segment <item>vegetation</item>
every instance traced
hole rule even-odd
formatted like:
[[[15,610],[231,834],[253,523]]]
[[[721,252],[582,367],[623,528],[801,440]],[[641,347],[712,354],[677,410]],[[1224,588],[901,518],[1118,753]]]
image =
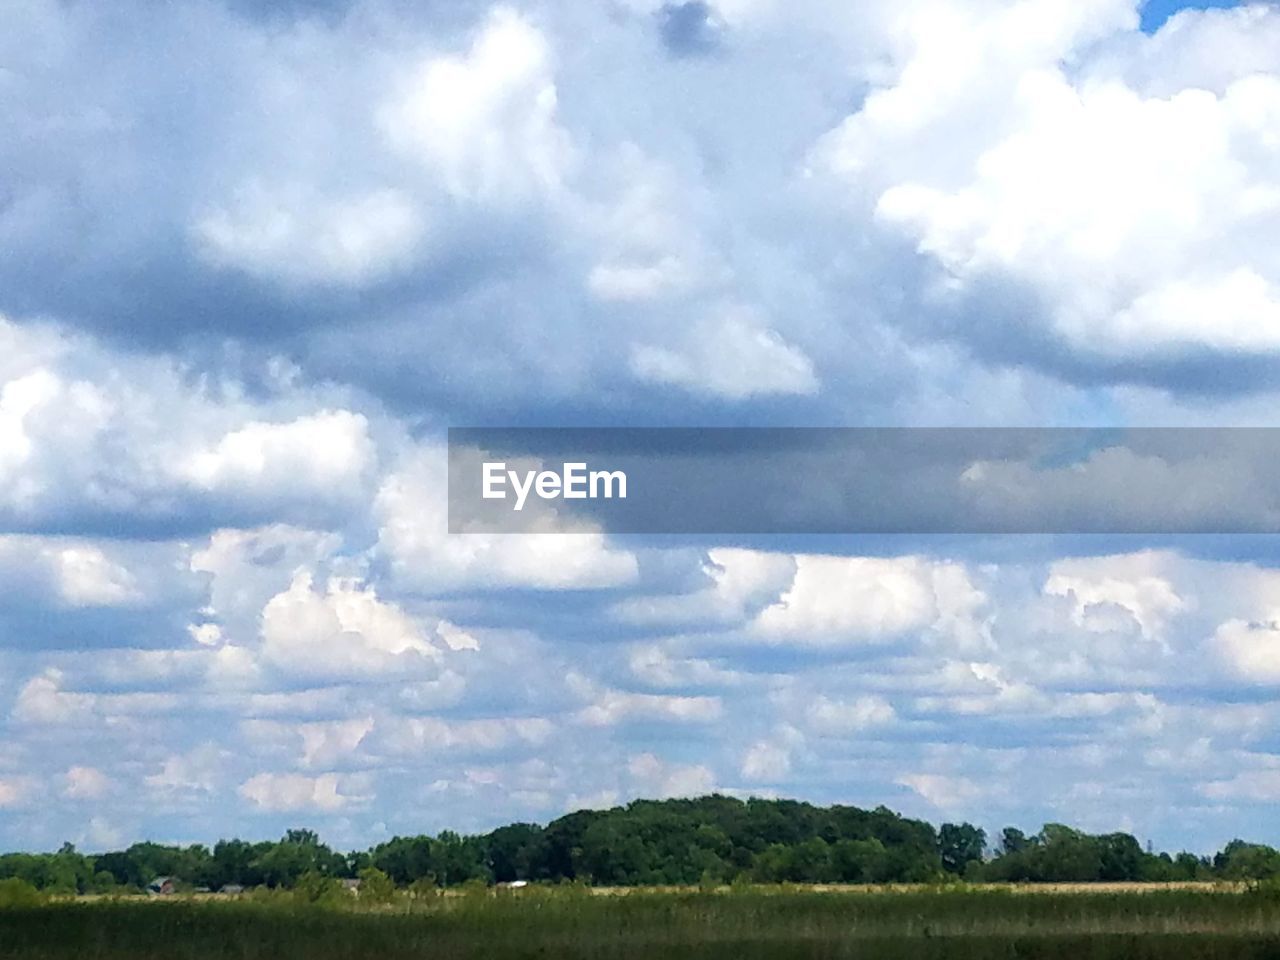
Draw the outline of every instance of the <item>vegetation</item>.
[[[982,830],[968,823],[933,825],[903,817],[883,807],[871,811],[845,806],[819,807],[802,802],[712,796],[689,800],[640,801],[605,811],[578,811],[545,825],[515,823],[475,837],[451,833],[398,837],[367,850],[343,854],[330,849],[312,830],[290,830],[279,842],[218,841],[211,849],[202,845],[179,847],[147,842],[95,856],[79,854],[69,843],[53,854],[0,855],[0,879],[20,879],[39,891],[62,894],[140,891],[157,877],[173,877],[180,889],[289,888],[311,903],[335,897],[333,878],[358,878],[385,901],[396,888],[419,890],[520,880],[549,883],[579,881],[600,886],[715,886],[734,882],[826,884],[932,883],[949,879],[998,882],[1266,880],[1280,876],[1280,853],[1271,847],[1235,840],[1213,858],[1150,852],[1128,833],[1090,835],[1059,824],[1047,824],[1034,836],[1007,827],[992,846]]]
[[[11,960],[277,960],[355,960],[573,958],[804,958],[1092,960],[1174,960],[1241,960],[1277,956],[1280,908],[1270,894],[1165,890],[1154,893],[999,893],[945,886],[901,892],[821,893],[783,887],[726,887],[717,892],[631,892],[625,895],[591,896],[583,886],[572,884],[500,891],[475,885],[462,893],[416,897],[402,890],[380,905],[347,896],[326,906],[302,903],[289,891],[268,891],[247,899],[69,900],[0,909],[0,954]]]

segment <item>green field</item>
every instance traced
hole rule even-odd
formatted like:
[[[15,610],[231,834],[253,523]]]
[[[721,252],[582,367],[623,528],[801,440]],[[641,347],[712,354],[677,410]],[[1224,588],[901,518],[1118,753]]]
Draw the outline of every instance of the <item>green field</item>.
[[[354,901],[327,906],[299,905],[286,895],[244,899],[70,900],[0,909],[0,956],[17,960],[269,960],[303,957],[307,960],[507,958],[877,958],[923,960],[930,958],[1181,958],[1280,958],[1280,900],[1266,893],[1183,890],[1128,892],[1044,892],[1032,895],[995,891],[947,890],[851,894],[774,888],[712,892],[633,892],[623,896],[593,896],[582,890],[532,888],[516,892],[475,891],[458,896],[402,897],[376,907]]]

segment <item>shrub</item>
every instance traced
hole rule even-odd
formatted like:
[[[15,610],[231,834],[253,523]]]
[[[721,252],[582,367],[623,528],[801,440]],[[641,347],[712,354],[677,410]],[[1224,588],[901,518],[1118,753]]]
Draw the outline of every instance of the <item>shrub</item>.
[[[375,904],[386,904],[392,902],[395,896],[396,890],[395,884],[386,873],[374,866],[369,866],[359,871],[360,886],[359,891],[359,898],[362,903]]]
[[[342,902],[344,894],[341,884],[338,880],[315,871],[309,871],[298,878],[293,890],[293,898],[302,903],[326,906],[332,906]]]
[[[7,908],[21,908],[35,906],[45,902],[46,898],[35,886],[22,879],[14,877],[0,880],[0,909]]]

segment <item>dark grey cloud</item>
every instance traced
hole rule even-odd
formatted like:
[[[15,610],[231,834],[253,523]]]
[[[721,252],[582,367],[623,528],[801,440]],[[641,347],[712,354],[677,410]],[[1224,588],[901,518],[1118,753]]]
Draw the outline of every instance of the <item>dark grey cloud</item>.
[[[666,48],[676,57],[703,56],[714,53],[721,48],[723,27],[719,21],[712,6],[702,0],[690,0],[680,3],[667,3],[658,10],[657,15],[660,35]]]

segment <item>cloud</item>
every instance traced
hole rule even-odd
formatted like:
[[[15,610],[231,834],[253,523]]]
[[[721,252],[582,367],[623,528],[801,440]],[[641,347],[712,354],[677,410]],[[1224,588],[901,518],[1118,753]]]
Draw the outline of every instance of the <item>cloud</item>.
[[[373,589],[350,581],[332,578],[323,589],[317,589],[309,572],[299,572],[286,590],[269,599],[261,614],[263,657],[276,668],[286,670],[291,676],[317,679],[374,675],[387,672],[401,674],[436,673],[441,651],[425,637],[423,629],[394,604],[380,601]]]
[[[552,71],[552,50],[540,31],[517,10],[499,6],[490,13],[463,56],[431,57],[418,69],[400,97],[383,108],[378,119],[390,141],[437,176],[451,196],[477,202],[507,202],[558,190],[573,160],[570,138],[557,122],[557,93]]]
[[[106,794],[111,789],[111,779],[101,771],[93,767],[73,766],[66,771],[65,780],[64,795],[73,799],[96,799]]]
[[[262,772],[248,779],[238,787],[238,794],[261,809],[276,812],[314,811],[333,812],[364,802],[367,798],[339,792],[344,783],[337,774],[327,773],[312,778],[298,774]]]
[[[714,52],[720,45],[720,36],[723,26],[719,23],[713,7],[701,0],[691,0],[680,3],[666,3],[657,12],[660,35],[665,46],[674,56],[697,56]]]
[[[207,742],[183,754],[173,754],[165,758],[160,769],[144,778],[145,785],[156,796],[173,800],[213,796],[222,785],[230,757],[229,752],[212,742]]]
[[[1187,609],[1187,601],[1178,595],[1169,579],[1161,575],[1162,567],[1175,558],[1149,552],[1108,558],[1094,558],[1058,561],[1053,564],[1043,589],[1047,595],[1064,597],[1073,601],[1072,618],[1078,625],[1088,630],[1107,631],[1123,627],[1126,620],[1136,625],[1145,639],[1161,639],[1169,621]]]
[[[12,717],[19,722],[38,724],[79,724],[87,721],[94,702],[92,695],[63,691],[60,686],[62,675],[60,671],[52,668],[41,675],[30,679],[21,689],[14,704]]]
[[[528,514],[531,534],[448,534],[446,491],[447,477],[444,450],[434,448],[421,450],[383,481],[373,508],[379,521],[379,542],[402,585],[430,594],[474,587],[518,587],[549,590],[608,588],[633,582],[638,574],[635,558],[629,552],[612,546],[603,534],[588,525],[559,517],[552,508],[530,503]]]
[[[745,780],[761,783],[780,783],[787,779],[792,769],[792,751],[796,744],[797,737],[788,730],[777,740],[759,740],[752,744],[743,756],[739,772]]]
[[[203,256],[217,266],[238,268],[252,275],[293,285],[364,285],[398,273],[412,262],[427,232],[423,211],[402,192],[388,188],[345,199],[297,195],[297,188],[272,191],[258,184],[242,189],[229,206],[210,208],[192,227]]]
[[[723,711],[721,698],[712,696],[681,696],[630,692],[602,687],[579,673],[569,675],[569,686],[590,702],[574,715],[579,723],[588,727],[611,727],[630,721],[706,724],[721,719]]]
[[[39,784],[31,778],[19,776],[0,778],[0,809],[19,808],[27,806],[31,801],[39,788]]]
[[[797,559],[789,554],[732,548],[713,548],[707,552],[701,571],[708,585],[691,593],[633,597],[621,601],[612,608],[613,615],[627,623],[651,627],[690,624],[735,625],[753,616],[766,606],[777,600],[796,578]]]
[[[953,564],[913,557],[889,558],[797,555],[795,580],[779,600],[761,611],[748,625],[748,636],[767,642],[830,646],[888,643],[910,632],[937,629],[967,640],[977,638],[982,630],[974,620],[986,597],[972,586],[964,569]]]
[[[715,787],[714,773],[704,765],[685,765],[668,763],[652,753],[644,753],[631,758],[626,768],[638,792],[647,797],[665,798],[698,796],[713,792]]]
[[[361,477],[370,469],[373,450],[365,417],[345,411],[323,411],[283,424],[252,422],[221,437],[213,447],[191,454],[179,468],[197,488],[213,492],[255,493],[269,497],[287,489],[291,496],[301,493],[308,498],[321,501],[359,490]]]
[[[1273,684],[1280,682],[1280,622],[1252,622],[1240,619],[1233,619],[1220,624],[1213,635],[1213,643],[1233,673],[1238,677],[1252,683]]]
[[[55,603],[71,608],[96,608],[130,606],[144,600],[136,579],[125,564],[113,558],[99,545],[82,539],[48,538],[18,535],[0,535],[0,581],[17,596],[19,590],[38,591]]]
[[[888,725],[898,718],[892,704],[882,697],[871,695],[859,697],[851,701],[833,700],[821,695],[806,710],[806,719],[811,729],[820,734],[828,736],[852,736],[872,728]]]
[[[814,155],[816,168],[832,172],[869,204],[876,222],[907,237],[943,276],[936,297],[955,306],[967,295],[986,298],[984,284],[1015,285],[1027,291],[1032,305],[1024,320],[1037,324],[1052,341],[1087,364],[1195,353],[1273,354],[1276,344],[1266,319],[1276,312],[1276,263],[1257,243],[1258,232],[1280,215],[1273,144],[1263,138],[1264,118],[1280,107],[1280,80],[1266,73],[1236,77],[1214,91],[1187,77],[1188,87],[1149,93],[1126,84],[1114,59],[1094,67],[1088,52],[1104,36],[1132,22],[1133,4],[1106,0],[1084,5],[1044,1],[980,15],[957,3],[944,16],[925,14],[906,19],[907,49],[890,80],[877,85],[856,113],[823,138]],[[1184,17],[1172,32],[1209,37],[1227,49],[1235,42],[1221,17]],[[955,327],[955,335],[987,351],[989,332]],[[1131,57],[1174,41],[1157,38],[1128,43]]]
[[[1199,790],[1206,798],[1217,801],[1241,801],[1266,804],[1273,803],[1280,794],[1280,770],[1268,766],[1262,769],[1253,769],[1244,771],[1228,779],[1212,781],[1202,784]],[[1270,758],[1265,758],[1265,762],[1271,764]]]
[[[680,346],[636,344],[631,353],[631,370],[640,380],[661,385],[675,386],[694,393],[739,400],[759,396],[816,393],[818,381],[811,361],[801,350],[787,343],[773,330],[761,325],[755,318],[731,311],[704,321],[689,332]]]
[[[985,791],[980,784],[969,778],[948,776],[929,773],[913,773],[899,778],[898,783],[913,790],[935,807],[948,812],[956,812],[968,810],[983,797]]]
[[[243,383],[195,380],[173,359],[123,355],[57,329],[32,329],[0,319],[0,343],[16,353],[19,361],[10,372],[0,368],[0,516],[8,525],[37,532],[83,532],[116,525],[169,530],[211,525],[213,518],[235,523],[251,516],[295,515],[312,520],[351,509],[376,461],[370,422],[363,414],[298,397],[279,358],[265,361],[262,370],[272,382],[274,396],[247,399]],[[288,415],[299,406],[310,408],[306,413]]]
[[[1272,782],[1280,576],[1265,538],[644,539],[622,537],[540,504],[523,535],[448,534],[445,425],[1271,423],[1276,397],[1278,15],[1270,6],[1179,13],[1153,36],[1141,33],[1133,0],[910,0],[834,6],[824,0],[621,0],[615,4],[349,3],[108,5],[36,0],[6,12],[0,136],[0,595],[0,806],[4,848],[265,834],[282,814],[320,816],[333,843],[553,816],[576,805],[752,786],[811,799],[1002,823],[1064,820],[1199,848],[1252,830]],[[962,516],[1247,522],[1272,516],[1270,449],[1241,435],[1223,464],[1154,450],[1105,449],[1084,460],[983,461],[960,482]],[[847,514],[867,479],[846,470],[814,493]],[[940,511],[938,495],[904,492],[911,522]]]

